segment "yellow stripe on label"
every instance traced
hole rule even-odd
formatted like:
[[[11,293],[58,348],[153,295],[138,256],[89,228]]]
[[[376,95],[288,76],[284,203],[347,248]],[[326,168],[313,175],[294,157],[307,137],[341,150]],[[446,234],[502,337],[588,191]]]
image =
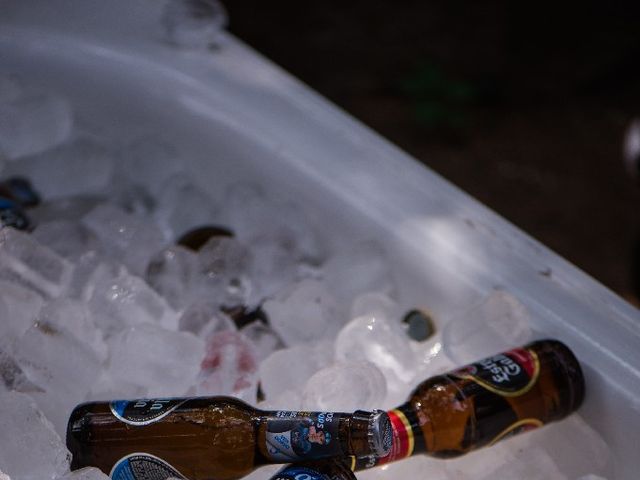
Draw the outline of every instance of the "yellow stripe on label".
[[[406,457],[411,456],[413,452],[415,444],[413,431],[410,423],[402,411],[395,409],[391,411],[397,415],[402,422],[405,428],[408,442],[408,447]]]

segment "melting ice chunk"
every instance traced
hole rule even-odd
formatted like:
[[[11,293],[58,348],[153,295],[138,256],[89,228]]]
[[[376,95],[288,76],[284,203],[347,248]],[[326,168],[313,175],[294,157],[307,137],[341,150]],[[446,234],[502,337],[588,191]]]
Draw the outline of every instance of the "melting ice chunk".
[[[185,307],[195,291],[199,288],[199,273],[198,258],[196,254],[182,246],[171,246],[155,254],[149,261],[146,272],[146,281],[175,309],[181,309]]]
[[[231,330],[224,330],[209,336],[206,342],[206,354],[201,366],[200,380],[196,390],[197,395],[232,395],[248,401],[254,401],[256,397],[257,377],[258,366],[255,349],[251,342],[242,333]]]
[[[333,298],[329,294],[321,281],[310,279],[304,279],[278,294],[274,299],[268,300],[263,304],[263,309],[267,314],[274,330],[287,345],[294,345],[307,342],[311,342],[324,338],[331,338],[335,336],[341,325],[336,310]]]
[[[259,371],[260,383],[267,400],[274,398],[285,392],[298,390],[315,372],[331,363],[333,359],[333,346],[331,342],[321,341],[313,344],[301,345],[279,350],[273,353],[260,364]]]
[[[104,204],[97,207],[86,215],[82,220],[83,224],[98,238],[105,253],[125,264],[130,271],[138,275],[144,275],[151,255],[161,250],[165,243],[163,235],[153,222],[125,212],[109,204]]]
[[[177,315],[161,297],[140,278],[131,274],[122,266],[102,263],[93,273],[90,278],[89,285],[85,293],[90,310],[94,314],[97,325],[108,334],[118,331],[124,326],[147,323],[157,325],[174,331],[177,327]]]
[[[30,380],[45,391],[30,393],[61,435],[65,432],[68,416],[74,406],[82,401],[91,388],[101,369],[100,361],[96,354],[80,342],[66,329],[42,322],[31,327],[17,343],[15,350],[15,359]]]
[[[372,363],[364,361],[358,362],[341,362],[335,363],[317,372],[309,379],[304,387],[302,395],[302,408],[307,410],[338,411],[372,410],[381,406],[386,396],[386,380],[381,371]]]
[[[109,339],[110,353],[108,372],[114,379],[134,384],[146,388],[149,396],[180,396],[186,394],[187,390],[196,384],[196,380],[205,351],[205,342],[188,332],[175,332],[156,327],[152,325],[143,324],[138,326],[125,329]]]
[[[336,340],[336,359],[348,361],[364,360],[374,363],[385,375],[390,386],[396,386],[398,382],[407,383],[412,380],[417,362],[408,339],[402,330],[394,323],[381,316],[368,315],[356,318],[347,324],[340,332]]]
[[[45,246],[41,245],[29,234],[10,228],[1,228],[0,235],[0,276],[27,285],[36,291],[51,297],[58,297],[70,283],[73,267],[70,263]]]
[[[56,432],[51,424],[38,409],[30,398],[24,394],[13,392],[0,393],[0,452],[0,464],[5,474],[16,480],[39,480],[54,479],[68,472],[71,456],[60,437]]]

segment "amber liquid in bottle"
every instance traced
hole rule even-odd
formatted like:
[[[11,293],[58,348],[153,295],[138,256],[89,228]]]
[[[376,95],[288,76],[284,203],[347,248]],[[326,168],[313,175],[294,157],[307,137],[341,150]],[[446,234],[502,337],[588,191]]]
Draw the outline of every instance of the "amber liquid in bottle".
[[[116,480],[129,479],[163,480],[169,477],[199,479],[226,480],[240,478],[262,464],[290,462],[342,456],[386,455],[390,447],[390,425],[388,417],[384,412],[358,412],[353,413],[269,411],[258,410],[239,400],[228,397],[161,399],[86,403],[75,408],[69,421],[67,433],[67,445],[73,456],[72,469],[90,466],[97,467]]]
[[[456,457],[522,432],[540,427],[547,423],[562,419],[577,409],[583,400],[585,388],[581,368],[573,353],[561,342],[553,340],[542,340],[480,361],[446,374],[433,377],[420,384],[413,392],[406,403],[388,412],[393,428],[393,444],[390,454],[382,458],[356,459],[356,469],[367,468],[421,453],[440,458]]]

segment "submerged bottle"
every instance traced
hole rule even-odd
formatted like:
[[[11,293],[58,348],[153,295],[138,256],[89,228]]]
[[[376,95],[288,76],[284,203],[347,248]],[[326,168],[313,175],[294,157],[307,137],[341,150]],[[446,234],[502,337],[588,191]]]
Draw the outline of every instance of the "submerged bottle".
[[[368,468],[418,454],[424,454],[441,458],[452,458],[495,443],[510,436],[542,426],[547,423],[562,419],[577,409],[583,401],[585,389],[583,375],[579,364],[572,352],[561,342],[553,340],[542,340],[485,359],[445,374],[429,378],[414,389],[407,402],[388,412],[392,424],[393,438],[391,452],[385,457],[355,458],[355,469]]]
[[[272,476],[269,480],[356,480],[353,470],[354,463],[350,459],[338,458],[325,460],[305,462],[288,465]]]
[[[67,432],[67,446],[73,455],[72,470],[88,466],[98,467],[115,480],[132,480],[137,479],[162,480],[171,477],[191,479],[229,480],[242,477],[260,465],[268,463],[285,463],[333,457],[385,456],[391,447],[391,426],[387,415],[380,411],[371,412],[357,411],[352,414],[329,412],[262,411],[234,398],[226,397],[201,397],[85,403],[75,408],[70,417]]]

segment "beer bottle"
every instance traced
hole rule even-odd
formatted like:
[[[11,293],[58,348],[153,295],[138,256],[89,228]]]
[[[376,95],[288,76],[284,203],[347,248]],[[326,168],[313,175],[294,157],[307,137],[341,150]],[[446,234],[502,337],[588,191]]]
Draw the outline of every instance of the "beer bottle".
[[[392,448],[386,457],[355,458],[356,469],[368,468],[418,454],[424,454],[441,458],[450,458],[459,456],[484,446],[488,446],[513,435],[540,427],[547,423],[562,419],[577,409],[583,400],[585,387],[581,368],[573,353],[561,342],[553,340],[542,340],[479,361],[446,374],[433,377],[421,383],[409,397],[407,402],[388,412],[392,427]]]
[[[351,459],[339,458],[332,458],[334,459],[304,462],[297,464],[288,465],[272,476],[269,480],[356,480],[353,470],[354,464]]]
[[[15,176],[17,177],[11,177],[0,182],[0,195],[15,202],[24,208],[34,207],[40,204],[40,197],[36,190],[33,187],[29,180],[23,177]]]
[[[244,476],[258,466],[268,463],[286,463],[332,457],[375,455],[384,457],[391,447],[391,426],[387,414],[380,411],[371,412],[357,411],[352,414],[331,412],[264,411],[256,409],[241,401],[230,397],[202,397],[85,403],[75,408],[70,417],[67,432],[67,446],[73,456],[72,469],[95,465],[115,480],[162,480],[171,477],[191,479],[230,480]]]
[[[29,217],[24,212],[20,206],[11,200],[0,196],[0,227],[12,227],[18,230],[28,231],[32,230],[33,225]]]

